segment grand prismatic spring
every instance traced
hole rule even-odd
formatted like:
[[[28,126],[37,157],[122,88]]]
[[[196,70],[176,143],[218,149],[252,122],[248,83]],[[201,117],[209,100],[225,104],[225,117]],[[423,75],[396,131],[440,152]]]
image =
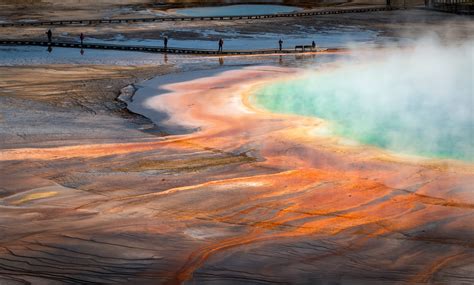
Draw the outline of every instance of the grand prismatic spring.
[[[474,65],[472,54],[472,41],[460,46],[452,47],[437,46],[427,40],[419,43],[415,52],[400,51],[383,55],[382,59],[371,60],[366,58],[355,63],[341,62],[342,66],[329,70],[322,69],[290,80],[280,80],[259,90],[254,102],[273,111],[311,116],[328,120],[332,127],[333,133],[370,145],[374,145],[403,153],[418,154],[428,157],[439,157],[470,161],[474,161],[473,130],[473,98],[472,69]]]
[[[474,24],[470,3],[430,1],[379,2],[375,1],[145,1],[0,1],[0,64],[0,284],[265,284],[474,284],[474,125],[473,76]],[[223,40],[223,53],[217,53],[219,39]],[[186,16],[217,18],[181,20]],[[162,49],[166,36],[169,50]],[[231,14],[238,18],[220,19]]]

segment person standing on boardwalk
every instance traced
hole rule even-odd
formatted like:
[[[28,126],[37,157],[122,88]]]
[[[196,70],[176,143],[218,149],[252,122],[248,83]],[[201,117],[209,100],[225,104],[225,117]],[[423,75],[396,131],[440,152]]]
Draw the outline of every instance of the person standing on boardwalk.
[[[81,47],[83,44],[83,42],[85,37],[83,33],[81,33],[80,36]]]
[[[282,51],[282,46],[283,42],[281,38],[280,39],[278,43],[279,43],[279,50]]]
[[[316,45],[314,39],[312,42],[312,49],[315,49]]]
[[[48,39],[48,43],[51,43],[52,41],[52,32],[50,28],[46,33]]]
[[[164,40],[164,48],[166,51],[168,44],[168,38],[169,37],[165,36],[163,42]]]
[[[222,38],[220,39],[219,40],[218,45],[219,47],[218,52],[221,53],[222,53],[223,49],[224,40]]]

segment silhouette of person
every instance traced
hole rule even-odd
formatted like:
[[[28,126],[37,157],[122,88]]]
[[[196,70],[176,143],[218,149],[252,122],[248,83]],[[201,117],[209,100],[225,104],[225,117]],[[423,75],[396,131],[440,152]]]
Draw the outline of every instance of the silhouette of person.
[[[315,49],[316,45],[314,39],[312,42],[312,49]]]
[[[168,44],[168,38],[169,37],[165,36],[163,42],[164,40],[164,48],[166,51]]]
[[[46,33],[48,40],[49,43],[53,42],[52,41],[52,32],[50,28]]]
[[[282,46],[283,42],[281,38],[278,43],[279,43],[279,50],[282,51]]]
[[[81,33],[80,36],[81,47],[83,44],[83,42],[85,37],[83,33]]]
[[[222,53],[223,49],[224,40],[221,38],[220,40],[219,38],[218,47],[219,45],[218,52],[221,53]]]

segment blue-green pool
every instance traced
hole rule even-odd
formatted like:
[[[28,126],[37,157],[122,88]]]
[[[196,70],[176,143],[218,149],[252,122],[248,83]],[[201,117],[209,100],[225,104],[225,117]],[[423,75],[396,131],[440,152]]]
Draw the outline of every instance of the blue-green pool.
[[[303,10],[301,8],[292,6],[277,5],[263,4],[238,4],[236,5],[217,6],[211,7],[202,7],[188,8],[176,9],[176,13],[188,16],[200,17],[221,16],[231,16],[254,15],[272,14],[283,13],[289,13]]]
[[[377,146],[401,153],[437,158],[449,158],[474,162],[473,141],[473,108],[472,61],[466,60],[446,65],[440,64],[434,69],[421,65],[404,66],[397,62],[356,65],[352,64],[327,72],[309,72],[296,79],[282,81],[266,85],[256,92],[253,101],[258,105],[274,112],[296,114],[323,118],[333,123],[332,133],[364,143]]]

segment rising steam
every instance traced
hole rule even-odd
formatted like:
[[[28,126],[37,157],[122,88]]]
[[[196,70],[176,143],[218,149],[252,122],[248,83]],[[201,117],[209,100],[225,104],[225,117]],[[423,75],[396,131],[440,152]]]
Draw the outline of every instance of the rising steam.
[[[335,133],[364,143],[378,146],[404,153],[435,157],[453,158],[468,161],[474,161],[473,142],[474,135],[473,122],[474,107],[473,102],[473,58],[474,40],[452,45],[441,44],[434,38],[420,40],[412,49],[397,49],[376,58],[366,58],[359,56],[360,60],[343,62],[338,68],[331,70],[309,71],[299,79],[275,83],[265,87],[257,93],[256,103],[276,112],[293,113],[323,118],[333,123]]]

